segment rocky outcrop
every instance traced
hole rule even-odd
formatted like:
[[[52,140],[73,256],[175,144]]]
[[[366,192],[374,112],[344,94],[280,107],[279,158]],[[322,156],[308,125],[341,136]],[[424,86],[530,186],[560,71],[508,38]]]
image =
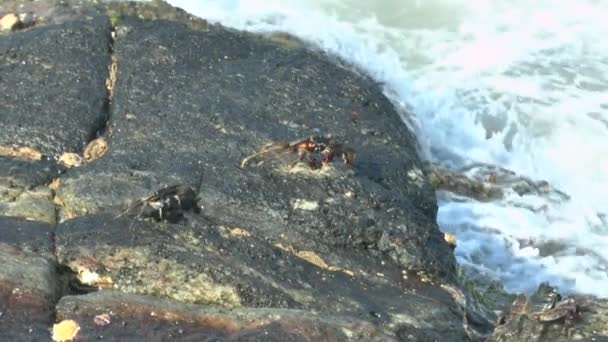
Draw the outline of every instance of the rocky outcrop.
[[[0,313],[10,318],[1,322],[2,339],[45,340],[53,323],[69,319],[77,323],[77,338],[139,339],[302,340],[377,340],[458,341],[481,338],[491,333],[493,314],[458,280],[453,253],[436,226],[435,191],[416,152],[415,140],[375,82],[349,65],[285,35],[261,36],[207,24],[163,3],[91,3],[47,1],[26,4],[39,10],[32,26],[0,36],[0,66],[9,71],[1,78],[0,187]],[[308,156],[290,142],[330,134],[334,142],[321,151],[311,148]],[[198,208],[184,207],[183,198],[156,192],[175,183],[196,193]],[[241,163],[268,142],[283,147]],[[340,161],[340,149],[355,153],[353,164]],[[311,167],[308,158],[325,158],[323,167]],[[9,1],[0,11],[21,9]],[[32,314],[31,324],[20,319]]]
[[[109,127],[111,148],[105,156],[87,167],[69,170],[57,192],[70,216],[102,212],[120,213],[131,201],[155,191],[164,184],[184,183],[197,190],[206,217],[224,225],[243,227],[275,240],[305,249],[317,248],[315,241],[322,242],[328,250],[346,246],[385,255],[404,268],[448,277],[454,270],[454,259],[433,221],[436,210],[432,188],[425,178],[414,148],[414,140],[388,102],[371,81],[305,48],[287,49],[261,37],[214,27],[204,32],[190,30],[179,23],[125,19],[118,28],[114,46],[118,67]],[[329,133],[355,149],[358,158],[351,169],[335,162],[323,170],[286,170],[272,164],[239,169],[239,162],[269,141],[290,141]],[[317,202],[316,210],[296,209],[295,201]],[[348,191],[357,196],[346,198]]]

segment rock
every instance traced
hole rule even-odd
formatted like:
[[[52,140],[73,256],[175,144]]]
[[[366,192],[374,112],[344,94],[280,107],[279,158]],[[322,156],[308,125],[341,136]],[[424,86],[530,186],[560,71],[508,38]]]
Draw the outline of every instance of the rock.
[[[6,202],[0,201],[0,213],[6,216],[27,218],[29,220],[38,221],[52,224],[56,223],[56,218],[55,207],[52,202],[53,196],[53,192],[46,186],[42,186],[29,190],[24,190],[17,195]],[[0,185],[0,191],[4,190]]]
[[[510,193],[516,194],[520,196],[529,195],[537,196],[546,198],[550,202],[559,203],[570,199],[568,195],[553,187],[547,181],[535,181],[517,174],[512,171],[489,164],[478,163],[455,169],[451,169],[435,164],[427,163],[430,172],[429,176],[431,183],[447,197],[456,200],[463,197],[485,202],[502,200]],[[529,208],[535,211],[543,209]]]
[[[59,176],[59,171],[54,163],[47,160],[23,160],[0,156],[0,215],[21,217],[33,220],[41,221],[49,223],[55,223],[56,219],[55,207],[52,203],[53,193],[47,186],[51,182],[53,178]]]
[[[197,341],[223,340],[231,341],[395,341],[395,337],[371,323],[353,318],[336,316],[326,316],[299,310],[271,309],[264,308],[258,309],[240,308],[231,310],[214,306],[185,304],[177,302],[145,296],[129,295],[111,291],[105,291],[81,296],[67,296],[62,298],[57,305],[57,320],[73,320],[80,326],[78,340],[128,340],[135,339]]]
[[[329,315],[338,313],[365,320],[370,320],[387,331],[393,331],[406,322],[414,329],[430,329],[428,322],[433,322],[432,329],[443,337],[451,336],[457,340],[465,338],[466,334],[461,324],[463,317],[454,313],[463,310],[448,292],[437,286],[421,282],[414,277],[408,278],[396,267],[386,262],[384,266],[353,254],[341,260],[326,260],[314,251],[301,251],[273,242],[242,229],[214,225],[197,215],[188,215],[187,224],[175,224],[147,222],[134,218],[90,215],[63,222],[57,227],[56,240],[58,261],[71,268],[83,284],[97,288],[117,290],[121,292],[169,298],[183,302],[218,305],[230,308],[283,308],[307,310]],[[376,274],[381,268],[383,275]]]
[[[58,158],[61,153],[68,151],[81,151],[87,142],[104,126],[107,119],[105,81],[110,60],[109,50],[110,44],[110,24],[106,17],[97,16],[53,25],[43,26],[5,36],[0,36],[0,67],[3,71],[0,83],[0,111],[2,115],[0,122],[0,146],[14,146],[34,148],[51,157]]]
[[[415,140],[391,105],[374,82],[322,54],[302,48],[288,48],[259,36],[210,25],[207,31],[193,30],[177,23],[126,18],[121,21],[114,47],[118,71],[110,113],[111,149],[95,163],[69,170],[57,192],[67,211],[80,215],[107,211],[119,214],[133,201],[155,191],[164,185],[187,184],[198,190],[207,217],[226,226],[238,226],[275,240],[281,239],[301,250],[322,250],[337,258],[343,250],[356,249],[370,257],[386,256],[405,269],[448,278],[454,275],[454,256],[435,224],[436,206],[433,189],[422,173],[422,165],[416,153]],[[238,168],[241,160],[269,141],[291,141],[319,134],[331,134],[355,149],[357,156],[352,169],[337,162],[318,172],[285,172],[280,169],[252,166],[245,170]],[[292,203],[318,202],[317,210],[294,209]],[[379,132],[372,137],[361,135],[363,127]],[[349,200],[342,195],[350,191],[358,195]]]
[[[51,226],[47,224],[32,222],[14,218],[0,217],[0,340],[7,341],[21,341],[48,340],[48,328],[52,320],[54,303],[57,299],[57,281],[56,266],[53,253]]]
[[[16,14],[12,13],[8,13],[3,16],[0,20],[0,30],[3,31],[11,31],[17,29],[20,24],[20,22],[19,18]]]

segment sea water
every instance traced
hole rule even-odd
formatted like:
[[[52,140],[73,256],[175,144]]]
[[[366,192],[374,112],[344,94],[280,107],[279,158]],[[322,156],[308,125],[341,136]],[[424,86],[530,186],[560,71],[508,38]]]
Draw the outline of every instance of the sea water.
[[[474,163],[485,163],[502,167],[534,180],[545,180],[570,198],[555,200],[539,194],[520,195],[510,190],[502,200],[488,201],[439,199],[438,222],[442,230],[456,235],[458,243],[455,253],[458,261],[465,268],[478,271],[503,282],[509,292],[530,292],[545,280],[563,291],[608,296],[608,87],[608,0],[275,0],[168,0],[172,4],[210,21],[234,28],[257,32],[288,32],[352,63],[383,84],[385,93],[400,111],[412,113],[404,119],[417,135],[424,158],[454,169]]]

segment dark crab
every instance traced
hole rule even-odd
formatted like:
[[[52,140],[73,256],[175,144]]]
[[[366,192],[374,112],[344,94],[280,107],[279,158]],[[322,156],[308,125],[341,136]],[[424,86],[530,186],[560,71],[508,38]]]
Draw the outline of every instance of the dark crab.
[[[568,326],[572,325],[573,320],[578,317],[579,313],[579,308],[576,302],[573,298],[566,298],[556,303],[552,308],[545,311],[531,314],[531,318],[543,322],[555,322],[563,320],[564,324]]]
[[[528,298],[524,295],[520,294],[511,305],[508,316],[502,313],[497,320],[497,325],[502,325],[521,317],[525,317],[531,320],[546,323],[563,323],[563,329],[567,332],[572,325],[574,320],[579,316],[579,307],[574,298],[563,298],[551,287],[543,283],[537,292]]]
[[[141,208],[138,217],[151,218],[157,221],[167,221],[173,223],[177,223],[183,216],[184,211],[192,210],[196,213],[200,213],[200,208],[198,205],[198,199],[195,192],[187,185],[180,184],[165,187],[144,198],[138,200],[133,204],[124,212],[116,217],[119,217],[137,208]]]
[[[296,153],[300,161],[306,161],[313,170],[333,162],[336,157],[340,157],[346,165],[352,165],[355,157],[355,151],[351,148],[343,144],[336,142],[334,138],[329,136],[313,136],[305,139],[289,142],[273,142],[266,144],[255,154],[244,159],[241,163],[241,168],[245,168],[251,160],[262,157],[269,154],[276,153]]]

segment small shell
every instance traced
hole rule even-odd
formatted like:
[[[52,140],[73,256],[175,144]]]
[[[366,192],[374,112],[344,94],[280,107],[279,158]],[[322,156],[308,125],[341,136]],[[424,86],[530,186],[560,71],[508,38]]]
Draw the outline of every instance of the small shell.
[[[94,318],[94,323],[99,326],[103,326],[107,325],[111,322],[110,317],[110,315],[106,314],[99,314],[101,315],[96,315]]]
[[[8,13],[3,16],[0,20],[0,30],[5,31],[9,31],[13,30],[19,26],[20,22],[20,21],[17,15],[13,13]]]
[[[346,191],[344,194],[345,197],[349,199],[352,199],[356,197],[356,196],[355,192],[351,191]]]
[[[82,157],[75,153],[67,152],[63,153],[59,159],[59,163],[69,168],[73,167],[77,167],[81,165],[82,165],[83,161]]]
[[[456,247],[456,236],[450,233],[444,233],[444,239],[452,249],[455,249]]]
[[[75,338],[77,334],[80,329],[80,327],[75,321],[71,320],[65,320],[61,322],[53,325],[53,330],[52,339],[57,342],[70,341]]]
[[[42,152],[34,148],[28,147],[8,147],[0,146],[0,156],[7,156],[35,160],[42,160],[43,156]]]
[[[107,151],[108,145],[106,141],[102,138],[97,138],[88,143],[85,148],[83,153],[85,161],[91,161],[97,159],[103,155]]]

